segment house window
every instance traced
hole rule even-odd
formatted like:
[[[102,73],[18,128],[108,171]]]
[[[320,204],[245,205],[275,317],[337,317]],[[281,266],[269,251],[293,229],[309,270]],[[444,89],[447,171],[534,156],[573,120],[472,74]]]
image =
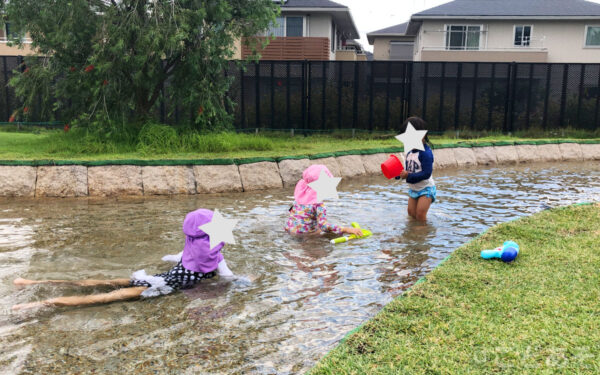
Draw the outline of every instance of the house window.
[[[302,37],[303,35],[303,17],[299,17],[295,16],[296,17],[286,17],[286,36],[289,37]]]
[[[514,31],[514,46],[529,46],[530,44],[532,26],[528,25],[516,25]]]
[[[459,25],[446,25],[446,49],[453,50],[479,50],[480,40],[481,26]]]
[[[586,26],[586,35],[585,46],[588,47],[600,47],[600,26]]]
[[[284,17],[277,17],[275,23],[271,23],[267,32],[267,35],[269,35],[277,37],[281,37],[285,36],[285,32],[284,25],[285,20]]]
[[[11,31],[11,28],[10,23],[6,22],[4,25],[4,33],[3,38],[4,40],[8,40],[8,38],[13,38],[15,39],[19,37],[19,34],[15,33],[16,32]]]
[[[412,61],[414,48],[414,43],[412,42],[390,41],[390,55],[389,59],[391,60]]]
[[[267,35],[278,37],[293,37],[295,36],[300,37],[304,36],[304,18],[300,16],[289,16],[287,17],[277,17],[275,24],[271,24],[266,34]]]

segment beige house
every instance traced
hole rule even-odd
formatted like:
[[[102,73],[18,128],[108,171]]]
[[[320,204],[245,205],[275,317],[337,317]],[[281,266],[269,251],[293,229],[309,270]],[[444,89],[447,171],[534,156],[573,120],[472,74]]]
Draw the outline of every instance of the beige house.
[[[367,60],[361,45],[352,40],[360,37],[349,8],[344,5],[328,0],[293,0],[281,1],[273,0],[281,5],[281,13],[277,20],[263,36],[259,37],[260,42],[269,35],[275,37],[266,48],[261,51],[261,60]],[[252,53],[252,47],[239,41],[235,58],[244,58]]]
[[[8,35],[10,35],[10,24],[5,22],[0,30],[0,56],[9,56],[28,55],[33,53],[30,47],[31,40],[28,38],[24,38],[24,48],[22,49],[15,46],[8,46]]]
[[[374,46],[373,55],[374,60],[389,60],[412,61],[414,53],[414,35],[407,35],[407,29],[410,22],[406,22],[401,24],[389,27],[366,34],[369,44]]]
[[[408,23],[404,32],[405,38],[414,34],[413,61],[421,61],[538,62],[549,63],[600,63],[600,4],[582,0],[456,0],[413,15]],[[394,59],[392,42],[399,41],[402,34],[385,35],[385,29],[370,34],[370,43],[374,45],[375,58],[381,60]]]

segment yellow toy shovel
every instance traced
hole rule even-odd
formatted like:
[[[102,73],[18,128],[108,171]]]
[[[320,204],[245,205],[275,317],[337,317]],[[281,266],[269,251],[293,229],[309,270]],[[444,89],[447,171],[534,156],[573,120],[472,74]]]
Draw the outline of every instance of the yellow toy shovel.
[[[372,235],[372,232],[368,230],[362,229],[360,227],[359,223],[353,222],[351,224],[352,227],[361,229],[362,230],[363,234],[363,236],[357,236],[353,234],[333,239],[330,242],[333,244],[337,244],[346,242],[350,240],[360,238],[364,238],[368,237]]]

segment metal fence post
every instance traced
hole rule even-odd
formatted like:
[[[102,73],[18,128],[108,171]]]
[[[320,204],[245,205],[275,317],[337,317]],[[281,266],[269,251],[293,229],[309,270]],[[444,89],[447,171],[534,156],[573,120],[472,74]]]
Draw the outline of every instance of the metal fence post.
[[[290,87],[291,83],[290,70],[290,61],[287,61],[286,64],[286,127],[290,129]]]
[[[508,64],[507,67],[506,85],[505,102],[504,114],[503,131],[504,133],[508,133],[508,126],[510,109],[511,97],[511,86],[512,70],[514,70],[514,62]]]
[[[234,124],[235,127],[235,114],[229,104],[229,102],[231,99],[231,85],[230,85],[225,93],[223,103],[224,101],[224,105],[225,111],[233,116]],[[229,81],[229,65],[224,71],[224,77],[225,81]],[[166,87],[164,87],[163,90],[163,95],[167,96],[166,95]]]
[[[329,63],[324,61],[322,63],[322,111],[321,115],[322,119],[321,130],[325,130],[327,128],[326,115],[326,92],[327,84],[326,86],[327,81],[326,77],[327,69]]]
[[[569,65],[567,64],[563,64],[563,74],[561,98],[560,111],[560,126],[563,127],[565,126],[565,122],[567,94],[568,74],[569,69]]]
[[[307,121],[310,121],[310,101],[311,79],[311,71],[310,62],[306,60],[302,62],[302,128],[306,137]]]
[[[584,82],[586,66],[585,64],[581,64],[579,88],[578,98],[577,113],[577,126],[580,127],[581,125],[581,111],[583,92],[584,86],[585,80]]]
[[[400,76],[401,76],[401,85],[400,96],[401,94],[400,101],[401,105],[400,116],[400,124],[402,124],[405,118],[405,103],[406,79],[405,81],[406,75],[406,62],[402,62],[402,68]]]
[[[599,68],[598,75],[598,82],[597,84],[598,88],[596,92],[596,102],[594,118],[594,127],[597,128],[599,127],[598,119],[599,119],[600,99],[600,65],[597,67]]]
[[[513,66],[511,77],[511,96],[509,114],[509,124],[508,122],[509,133],[514,132],[514,113],[516,94],[516,85],[518,69],[518,66],[516,62],[512,62]]]
[[[440,87],[439,103],[438,114],[438,131],[442,130],[443,113],[444,101],[444,96],[445,76],[446,62],[442,62],[441,68]]]
[[[543,120],[542,127],[544,130],[547,129],[548,114],[549,98],[551,83],[552,66],[549,62],[547,65],[546,80],[546,89],[544,103],[544,107]]]
[[[530,63],[529,75],[528,84],[527,98],[526,117],[526,129],[530,129],[530,116],[531,106],[532,86],[533,82],[534,64]]]
[[[489,132],[492,128],[492,114],[494,106],[493,104],[495,93],[496,68],[496,63],[492,63],[491,80],[491,84],[490,91],[488,99],[488,121],[487,128]]]
[[[306,66],[306,61],[304,60],[305,61],[301,61],[301,91],[300,95],[301,109],[301,129],[305,131],[306,107],[306,76],[305,72]]]
[[[7,121],[10,116],[12,111],[11,109],[10,102],[10,92],[8,82],[9,80],[8,75],[7,60],[6,56],[2,56],[3,68],[4,79],[5,93],[6,111],[7,109]]]
[[[274,88],[275,84],[274,77],[274,62],[271,62],[270,65],[270,93],[271,99],[270,97],[271,103],[271,116],[270,125],[273,130],[275,127],[275,106],[274,99],[275,101]]]
[[[370,70],[369,91],[369,111],[368,120],[369,124],[368,125],[369,131],[370,133],[373,129],[373,110],[374,82],[375,62],[370,62],[372,63],[369,63]]]
[[[462,69],[463,63],[459,62],[457,66],[456,86],[456,90],[454,121],[454,129],[457,130],[458,128],[459,119],[460,113],[460,103],[461,87],[462,73]]]
[[[260,62],[256,62],[255,65],[255,111],[256,109],[255,117],[256,127],[260,127],[261,122],[260,115]]]
[[[426,112],[427,102],[428,96],[427,98],[428,84],[428,76],[429,62],[423,62],[424,66],[423,83],[423,94],[422,103],[423,101],[422,110],[422,119],[426,121]]]
[[[241,129],[245,129],[246,124],[245,111],[245,97],[244,99],[245,94],[244,73],[244,67],[240,65],[240,85],[241,95],[240,101],[241,101],[240,105],[241,113]]]
[[[413,76],[414,68],[413,70],[414,62],[412,62],[412,61],[407,64],[407,68],[405,77],[407,88],[407,95],[406,112],[405,116],[406,118],[410,116],[411,112],[412,98],[412,90]]]
[[[354,80],[353,85],[354,83],[353,92],[353,112],[352,127],[354,131],[355,126],[356,128],[358,117],[358,97],[359,77],[358,62],[354,61]]]
[[[473,86],[472,97],[472,103],[470,124],[471,130],[474,130],[475,126],[475,113],[476,103],[477,93],[478,73],[479,63],[475,62],[477,63],[474,63]]]
[[[338,77],[338,129],[341,129],[342,125],[342,71],[342,67],[343,69],[342,61],[336,61]]]
[[[385,118],[385,130],[389,130],[390,107],[390,98],[391,92],[390,94],[391,78],[391,61],[387,61],[387,69],[386,90],[386,97]]]

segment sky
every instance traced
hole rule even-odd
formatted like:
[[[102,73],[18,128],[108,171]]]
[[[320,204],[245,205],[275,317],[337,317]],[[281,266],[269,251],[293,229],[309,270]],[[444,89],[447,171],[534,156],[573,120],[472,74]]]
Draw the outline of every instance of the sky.
[[[361,37],[359,41],[367,51],[372,51],[373,46],[369,45],[365,34],[378,30],[405,22],[409,20],[412,14],[449,2],[449,0],[332,0],[338,3],[348,6]]]
[[[373,46],[369,45],[366,36],[367,33],[371,32],[408,21],[412,14],[450,2],[450,0],[332,0],[338,3],[348,6],[361,37],[359,41],[367,51],[372,51]],[[593,2],[600,3],[600,0],[592,0]]]

